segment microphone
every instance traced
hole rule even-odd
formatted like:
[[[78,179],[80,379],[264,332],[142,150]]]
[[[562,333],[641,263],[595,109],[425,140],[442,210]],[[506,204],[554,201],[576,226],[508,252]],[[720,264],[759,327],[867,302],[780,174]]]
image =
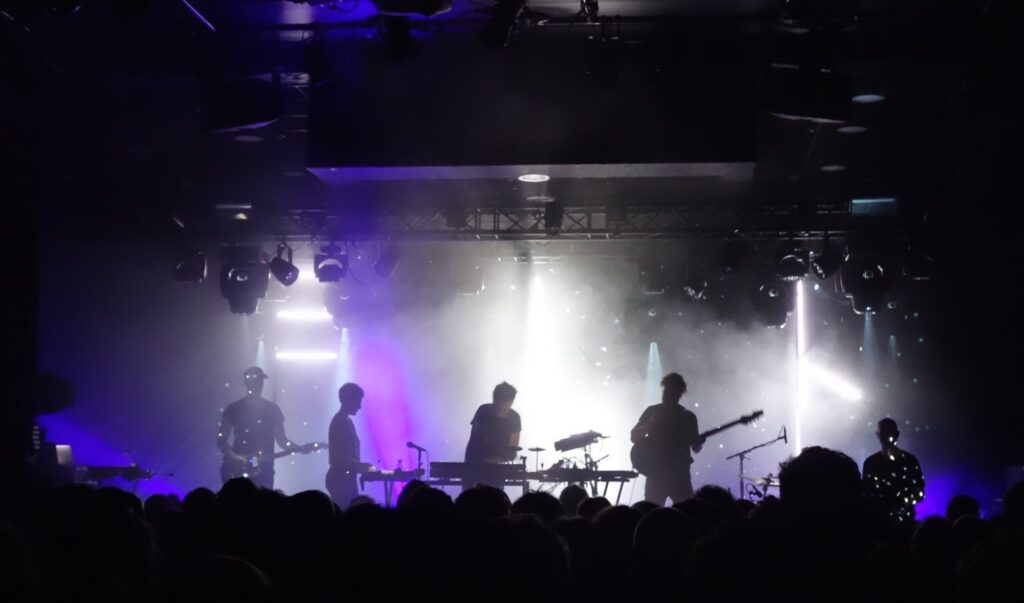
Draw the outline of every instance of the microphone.
[[[406,444],[408,448],[414,449],[420,452],[426,452],[426,449],[410,441]]]
[[[787,427],[783,426],[782,431],[782,436],[781,436],[785,443],[789,444],[788,443],[787,433],[786,428]]]

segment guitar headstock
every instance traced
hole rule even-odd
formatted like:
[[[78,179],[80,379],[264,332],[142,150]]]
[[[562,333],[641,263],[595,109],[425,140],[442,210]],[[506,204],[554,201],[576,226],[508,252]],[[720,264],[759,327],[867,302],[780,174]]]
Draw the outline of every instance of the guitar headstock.
[[[764,414],[764,410],[758,410],[742,417],[741,416],[740,422],[745,425],[747,425],[755,421],[759,418]]]

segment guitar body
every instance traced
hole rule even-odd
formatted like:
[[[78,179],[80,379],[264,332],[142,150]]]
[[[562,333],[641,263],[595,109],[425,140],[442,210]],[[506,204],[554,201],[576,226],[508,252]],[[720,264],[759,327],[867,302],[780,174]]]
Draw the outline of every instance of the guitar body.
[[[307,454],[311,452],[327,449],[327,444],[318,442],[295,447],[291,449],[271,454],[254,455],[242,460],[238,460],[231,458],[223,458],[220,470],[223,483],[233,478],[244,477],[254,481],[261,473],[262,467],[270,463],[275,459],[295,454]]]
[[[643,438],[632,446],[630,453],[630,458],[632,465],[636,471],[644,475],[648,475],[654,471],[659,464],[658,455],[654,441],[650,438]]]
[[[224,458],[220,468],[222,483],[231,479],[241,477],[245,477],[255,481],[261,470],[255,463],[257,462],[255,458],[250,458],[246,460],[239,460],[228,458]]]
[[[659,449],[655,441],[648,437],[644,437],[633,445],[630,454],[630,460],[636,471],[644,475],[649,475],[658,469],[663,463],[662,455],[665,453]],[[739,419],[699,434],[699,442],[736,425],[751,423],[763,415],[763,411],[758,410]]]

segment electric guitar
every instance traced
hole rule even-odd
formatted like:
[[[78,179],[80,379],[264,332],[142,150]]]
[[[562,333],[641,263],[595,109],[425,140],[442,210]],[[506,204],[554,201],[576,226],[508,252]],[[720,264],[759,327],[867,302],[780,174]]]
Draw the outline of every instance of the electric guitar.
[[[656,470],[662,463],[662,456],[665,452],[658,447],[655,441],[648,437],[645,437],[633,445],[630,455],[633,466],[639,473],[647,475]],[[699,441],[703,442],[707,438],[740,424],[748,425],[763,415],[763,411],[759,410],[731,422],[719,426],[699,434]]]
[[[259,475],[263,466],[275,459],[296,454],[307,454],[311,452],[328,449],[328,444],[319,442],[296,446],[281,452],[251,455],[243,459],[237,459],[225,457],[220,467],[222,482],[237,477],[244,477],[252,479]]]

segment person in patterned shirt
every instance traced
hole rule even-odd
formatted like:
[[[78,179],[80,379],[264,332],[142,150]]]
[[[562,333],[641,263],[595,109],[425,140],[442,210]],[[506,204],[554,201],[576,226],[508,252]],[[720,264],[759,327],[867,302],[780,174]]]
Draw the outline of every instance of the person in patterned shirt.
[[[884,418],[878,422],[876,434],[882,447],[881,451],[870,456],[865,460],[862,473],[865,491],[865,496],[879,499],[883,506],[888,510],[891,517],[900,522],[914,521],[915,515],[915,505],[924,498],[925,484],[920,465],[916,457],[908,452],[897,447],[896,443],[900,434],[896,421],[890,418]]]

